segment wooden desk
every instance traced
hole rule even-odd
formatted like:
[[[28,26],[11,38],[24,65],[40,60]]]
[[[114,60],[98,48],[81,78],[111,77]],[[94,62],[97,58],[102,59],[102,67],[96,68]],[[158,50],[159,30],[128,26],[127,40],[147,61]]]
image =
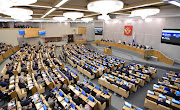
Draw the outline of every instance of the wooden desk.
[[[94,92],[98,94],[101,94],[102,92],[102,91],[95,89],[93,89]]]
[[[0,55],[0,63],[4,61],[2,60],[4,60],[2,55]]]
[[[95,109],[93,110],[97,110],[97,102],[95,102],[95,99],[93,103],[91,100],[87,99],[86,102],[88,104],[93,108]]]
[[[103,93],[102,93],[99,95],[109,100],[109,106],[111,106],[111,96],[112,96],[109,92],[108,95]]]
[[[112,53],[112,49],[106,48],[104,48],[104,54],[111,55]]]
[[[79,43],[84,44],[88,42],[85,40],[80,40],[78,41],[74,41],[74,43]]]
[[[174,60],[170,58],[169,58],[159,51],[155,50],[142,50],[142,49],[130,46],[118,43],[108,42],[101,41],[97,40],[97,41],[93,42],[93,44],[97,44],[95,43],[98,42],[100,44],[105,45],[109,45],[115,47],[124,49],[138,53],[143,55],[143,59],[145,59],[145,55],[147,54],[151,54],[153,56],[158,57],[158,61],[163,62],[170,65],[174,65]]]
[[[4,53],[2,55],[4,59],[8,58],[9,56],[13,54],[13,50],[11,49],[8,50]]]

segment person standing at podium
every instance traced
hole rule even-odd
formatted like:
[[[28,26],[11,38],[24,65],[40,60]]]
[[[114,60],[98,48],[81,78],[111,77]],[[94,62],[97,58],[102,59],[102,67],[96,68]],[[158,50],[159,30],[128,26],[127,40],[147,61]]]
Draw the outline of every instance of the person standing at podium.
[[[110,49],[111,49],[111,48],[110,44],[107,48]]]

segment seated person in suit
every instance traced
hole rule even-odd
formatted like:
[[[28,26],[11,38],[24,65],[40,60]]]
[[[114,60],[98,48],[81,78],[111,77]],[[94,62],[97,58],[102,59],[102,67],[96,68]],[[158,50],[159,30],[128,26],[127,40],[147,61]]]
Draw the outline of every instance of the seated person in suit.
[[[28,109],[30,107],[28,107],[31,102],[32,104],[32,99],[31,98],[23,97],[20,101],[22,107],[27,106]]]
[[[9,67],[6,72],[7,75],[8,73],[9,77],[10,77],[14,75],[12,71],[11,69],[10,71]]]
[[[86,84],[81,88],[85,91],[85,92],[89,94],[91,92],[89,88],[88,88]]]
[[[80,109],[83,110],[92,110],[92,109],[89,104],[85,104],[84,100],[80,106]]]
[[[56,77],[54,77],[54,80],[55,84],[58,84],[62,82]]]
[[[4,87],[8,87],[9,85],[9,81],[4,79],[2,75],[1,77],[0,84],[0,86]]]
[[[55,98],[53,97],[49,97],[47,101],[50,107],[53,108],[55,104]]]
[[[65,83],[61,88],[62,91],[66,94],[67,94],[71,91],[70,90]]]
[[[23,72],[27,74],[28,74],[28,73],[27,69],[25,65],[23,65],[22,69],[21,67],[21,72]]]
[[[44,78],[43,80],[41,76],[38,76],[37,79],[37,84],[45,84]]]
[[[121,87],[127,91],[130,91],[129,87],[127,82],[125,80],[124,85],[123,83]]]
[[[111,48],[110,44],[107,48],[110,49],[111,49]]]
[[[8,91],[4,91],[4,92],[1,91],[2,87],[0,84],[0,99],[2,99],[6,96],[8,96]]]
[[[105,103],[103,102],[108,102],[108,100],[107,99],[100,96],[100,94],[96,94],[95,98],[102,103],[101,104]]]
[[[77,105],[79,106],[82,102],[82,99],[79,98],[78,95],[75,94],[72,99],[76,104]]]
[[[165,94],[165,95],[169,96],[173,98],[177,99],[177,96],[175,95],[175,91],[176,90],[172,89]]]
[[[79,82],[78,80],[76,85],[80,87],[81,89],[83,85],[82,85],[80,81]]]
[[[155,103],[163,105],[167,107],[169,107],[169,105],[170,104],[166,103],[166,99],[162,98],[159,98],[157,102]]]
[[[27,77],[24,76],[24,72],[21,72],[19,78],[20,79],[25,80],[23,81],[27,81]]]
[[[23,82],[23,80],[21,78],[18,84],[20,88],[26,88],[26,86],[27,84]]]

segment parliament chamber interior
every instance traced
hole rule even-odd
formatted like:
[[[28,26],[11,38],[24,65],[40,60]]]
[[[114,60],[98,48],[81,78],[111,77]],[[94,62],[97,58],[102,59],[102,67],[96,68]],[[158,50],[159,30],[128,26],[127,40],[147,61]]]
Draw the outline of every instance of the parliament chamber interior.
[[[180,0],[0,0],[0,110],[180,110]]]

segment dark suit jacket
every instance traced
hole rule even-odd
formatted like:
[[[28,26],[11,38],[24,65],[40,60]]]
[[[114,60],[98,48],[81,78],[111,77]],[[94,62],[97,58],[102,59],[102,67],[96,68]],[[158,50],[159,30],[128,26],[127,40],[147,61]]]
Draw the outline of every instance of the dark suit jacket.
[[[169,91],[166,93],[166,95],[171,97],[177,99],[176,95],[173,93]]]
[[[165,102],[157,101],[157,104],[159,104],[163,105],[167,107],[170,107],[168,106],[170,105]]]
[[[124,85],[120,86],[127,91],[129,91],[130,90],[128,86]]]
[[[89,94],[91,92],[90,89],[83,86],[82,88],[85,92]]]

